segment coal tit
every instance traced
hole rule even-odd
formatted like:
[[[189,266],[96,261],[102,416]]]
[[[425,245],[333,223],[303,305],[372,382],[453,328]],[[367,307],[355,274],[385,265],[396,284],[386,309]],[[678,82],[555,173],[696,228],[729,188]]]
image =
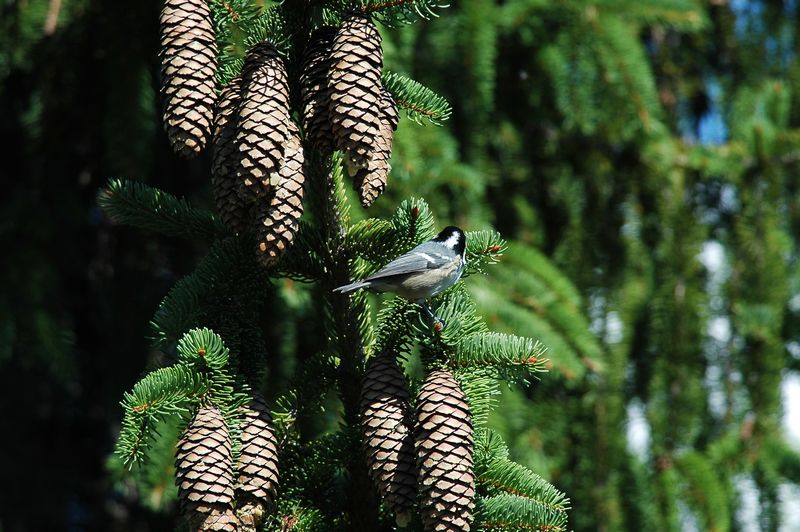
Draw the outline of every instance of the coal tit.
[[[393,292],[406,299],[419,303],[430,317],[438,321],[424,301],[452,286],[460,277],[466,265],[466,235],[459,227],[447,226],[435,237],[393,260],[376,273],[360,281],[335,288],[335,292],[346,293],[362,288],[383,292]]]

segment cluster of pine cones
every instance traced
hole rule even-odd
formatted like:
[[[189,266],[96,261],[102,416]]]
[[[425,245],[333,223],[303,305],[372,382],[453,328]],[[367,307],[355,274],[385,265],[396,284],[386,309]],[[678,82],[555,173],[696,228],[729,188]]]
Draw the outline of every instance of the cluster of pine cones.
[[[303,209],[305,163],[300,129],[290,117],[290,83],[284,61],[272,43],[263,42],[249,49],[241,73],[216,95],[217,46],[207,0],[166,0],[161,16],[162,62],[165,128],[175,152],[185,157],[197,156],[212,142],[212,182],[217,206],[226,225],[237,233],[255,226],[260,263],[273,266],[293,240]],[[384,353],[371,360],[363,384],[361,407],[364,444],[369,470],[387,507],[395,513],[399,525],[408,523],[419,493],[424,529],[469,531],[474,505],[473,432],[466,398],[450,371],[431,371],[418,394],[416,420],[410,411],[408,385],[394,354]],[[396,104],[381,82],[382,54],[380,33],[368,17],[352,14],[338,28],[322,27],[311,35],[304,54],[299,77],[299,108],[306,145],[327,154],[340,149],[364,206],[370,206],[386,187],[393,135],[399,121]],[[201,406],[179,442],[176,460],[176,479],[183,511],[189,516],[193,530],[255,530],[277,495],[277,446],[264,400],[255,397],[243,414],[242,447],[237,465],[233,463],[230,434],[221,413],[214,406]]]
[[[431,371],[420,388],[416,403],[416,420],[410,408],[408,383],[395,355],[385,351],[372,359],[368,365],[363,384],[360,405],[364,448],[369,471],[386,506],[395,514],[398,525],[405,526],[410,520],[418,493],[423,524],[426,531],[469,531],[474,511],[475,481],[473,458],[473,429],[466,397],[451,372],[443,369]]]
[[[274,265],[293,240],[303,209],[303,192],[306,172],[300,129],[290,117],[290,81],[283,58],[271,43],[262,42],[249,49],[242,70],[217,96],[215,85],[218,52],[210,10],[206,0],[166,0],[161,15],[161,53],[165,129],[175,152],[184,157],[197,156],[211,141],[211,172],[216,204],[225,224],[235,232],[255,229],[259,261],[266,266]],[[364,206],[370,206],[386,187],[393,134],[399,120],[395,102],[381,83],[382,53],[380,33],[369,18],[358,14],[347,17],[338,28],[322,27],[311,35],[304,54],[298,82],[300,98],[298,103],[306,144],[327,154],[340,149]]]
[[[178,442],[176,454],[176,481],[182,511],[188,518],[191,530],[212,531],[256,531],[277,497],[278,473],[277,441],[271,422],[271,417],[263,398],[255,395],[249,404],[242,409],[241,448],[237,463],[233,464],[232,443],[227,425],[220,411],[214,406],[203,406],[199,408]]]

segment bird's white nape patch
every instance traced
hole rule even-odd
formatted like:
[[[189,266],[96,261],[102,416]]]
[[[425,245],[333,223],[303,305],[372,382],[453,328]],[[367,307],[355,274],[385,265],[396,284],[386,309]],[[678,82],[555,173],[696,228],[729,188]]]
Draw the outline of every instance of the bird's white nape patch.
[[[435,259],[431,256],[425,253],[421,252],[415,252],[416,255],[423,258],[429,262],[435,262]]]
[[[453,231],[444,243],[444,245],[450,249],[455,249],[456,245],[461,241],[461,237],[460,233]]]

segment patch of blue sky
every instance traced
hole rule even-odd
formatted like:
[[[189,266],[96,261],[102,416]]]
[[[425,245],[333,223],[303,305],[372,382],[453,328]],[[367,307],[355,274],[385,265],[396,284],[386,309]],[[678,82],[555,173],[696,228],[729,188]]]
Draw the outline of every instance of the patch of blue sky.
[[[695,124],[689,125],[691,121],[685,120],[681,125],[683,135],[687,140],[705,145],[720,145],[726,143],[729,137],[729,130],[725,122],[722,112],[723,91],[719,82],[713,76],[707,76],[705,82],[705,90],[709,100],[708,110],[697,120],[695,129]]]

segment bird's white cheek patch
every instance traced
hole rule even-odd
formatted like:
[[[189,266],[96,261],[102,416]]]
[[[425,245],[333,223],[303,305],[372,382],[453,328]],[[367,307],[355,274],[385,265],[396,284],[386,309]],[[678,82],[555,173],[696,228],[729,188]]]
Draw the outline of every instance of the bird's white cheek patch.
[[[454,249],[456,245],[460,242],[461,239],[459,234],[454,232],[448,238],[444,243],[444,245],[452,249]]]

